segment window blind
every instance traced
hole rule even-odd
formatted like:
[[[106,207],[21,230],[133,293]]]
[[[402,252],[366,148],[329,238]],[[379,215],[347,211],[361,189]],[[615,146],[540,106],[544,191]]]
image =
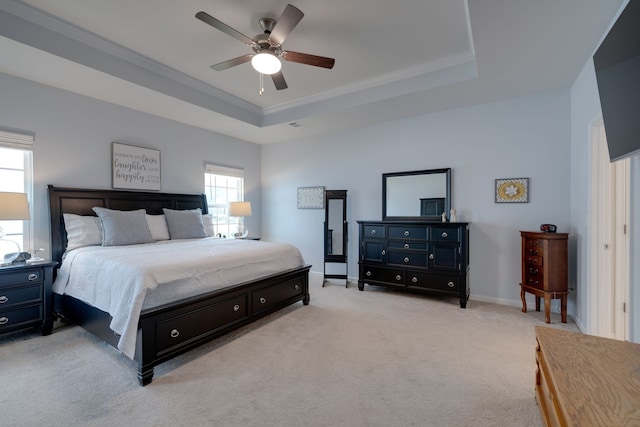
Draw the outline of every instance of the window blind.
[[[34,142],[34,136],[26,134],[6,131],[0,130],[0,146],[8,148],[20,149],[25,150],[31,150]]]

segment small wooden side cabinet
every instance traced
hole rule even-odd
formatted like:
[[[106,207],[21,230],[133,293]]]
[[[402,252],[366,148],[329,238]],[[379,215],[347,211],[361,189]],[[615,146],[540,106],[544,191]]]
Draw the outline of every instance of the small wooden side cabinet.
[[[28,264],[24,263],[0,267],[0,334],[34,326],[39,326],[43,336],[52,333],[53,321],[52,295],[53,269],[57,262],[42,261],[37,263]]]
[[[544,326],[535,326],[537,343],[536,350],[535,395],[544,426],[640,426],[640,344],[587,335]]]
[[[567,323],[568,269],[568,233],[550,233],[521,231],[522,251],[522,279],[521,285],[522,312],[526,313],[527,309],[525,296],[527,292],[535,295],[535,305],[536,311],[540,311],[540,297],[544,298],[545,310],[545,322],[550,324],[550,307],[552,299],[561,299],[561,323]]]

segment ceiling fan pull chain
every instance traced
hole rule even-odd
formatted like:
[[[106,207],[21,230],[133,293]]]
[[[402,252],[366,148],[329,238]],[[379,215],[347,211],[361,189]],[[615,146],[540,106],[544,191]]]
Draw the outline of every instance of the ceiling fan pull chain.
[[[259,73],[259,80],[260,86],[259,91],[259,95],[262,96],[264,92],[263,75],[262,73]]]

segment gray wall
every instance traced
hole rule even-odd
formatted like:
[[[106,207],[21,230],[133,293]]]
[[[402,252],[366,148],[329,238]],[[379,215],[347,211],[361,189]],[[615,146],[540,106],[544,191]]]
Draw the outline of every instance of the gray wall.
[[[162,192],[202,193],[204,189],[204,162],[211,162],[245,169],[246,200],[252,202],[253,211],[259,214],[246,218],[247,228],[260,235],[261,169],[260,146],[143,113],[0,73],[0,126],[13,128],[35,133],[34,154],[34,225],[37,247],[49,248],[49,223],[46,187],[49,183],[58,186],[111,189],[111,142],[118,142],[161,150],[161,168]]]
[[[264,146],[262,158],[263,210],[263,237],[272,240],[290,241],[299,247],[313,271],[323,272],[323,211],[296,208],[296,187],[324,185],[327,189],[348,189],[349,253],[349,275],[356,279],[358,249],[357,220],[381,220],[381,173],[452,167],[452,207],[457,209],[459,221],[470,221],[470,278],[471,300],[482,300],[520,306],[520,230],[538,230],[541,223],[555,223],[561,233],[569,231],[570,207],[569,199],[570,131],[570,94],[567,89],[500,102],[454,110],[338,133],[320,138]],[[523,204],[495,204],[494,199],[494,179],[528,177],[530,181],[530,202]]]

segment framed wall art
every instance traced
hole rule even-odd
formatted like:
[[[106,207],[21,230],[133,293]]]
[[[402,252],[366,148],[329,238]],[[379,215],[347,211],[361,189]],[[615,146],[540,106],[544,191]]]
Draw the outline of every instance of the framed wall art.
[[[157,191],[161,190],[161,159],[159,150],[140,147],[113,142],[112,147],[112,187],[115,189],[133,189]]]
[[[297,209],[324,209],[324,186],[318,186],[314,187],[297,187]]]
[[[529,203],[529,178],[509,178],[507,179],[495,179],[495,203]]]

